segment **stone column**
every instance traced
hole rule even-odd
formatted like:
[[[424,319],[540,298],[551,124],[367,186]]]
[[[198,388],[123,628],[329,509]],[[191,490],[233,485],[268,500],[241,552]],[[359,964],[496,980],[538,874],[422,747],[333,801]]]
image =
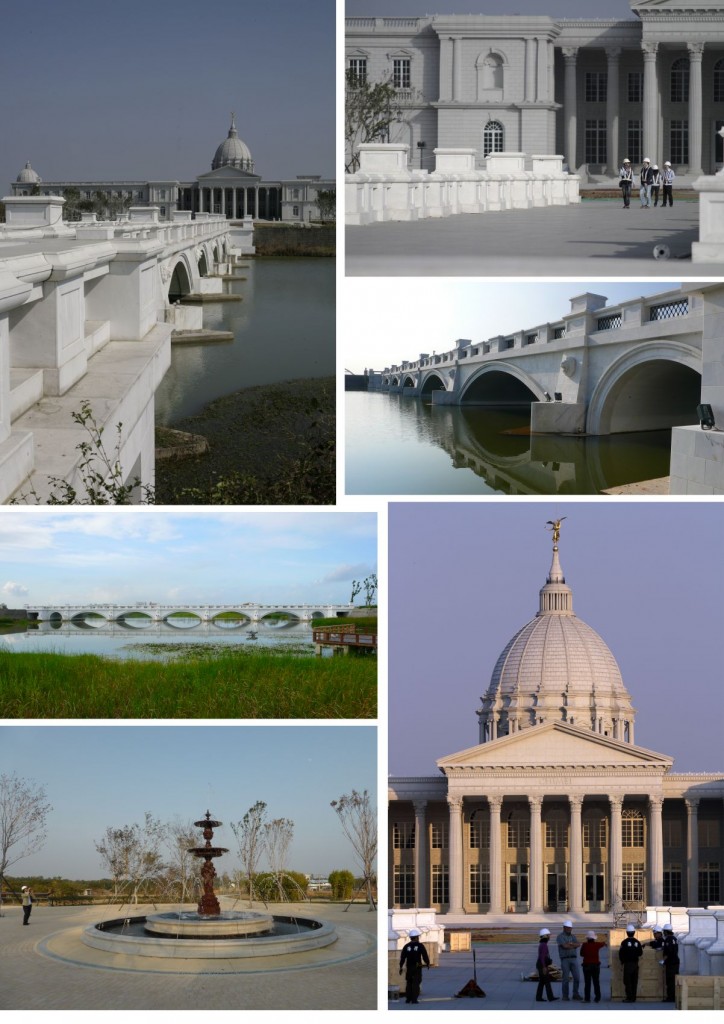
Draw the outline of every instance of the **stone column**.
[[[699,800],[687,798],[685,802],[687,811],[687,862],[688,866],[687,883],[686,905],[691,908],[697,907],[699,890],[698,886],[699,860],[698,835],[698,810]]]
[[[649,889],[647,902],[654,906],[661,906],[663,898],[663,848],[662,813],[663,799],[653,795],[649,800]]]
[[[254,215],[258,220],[259,212],[259,187],[258,184],[255,188],[255,208]]]
[[[578,48],[566,46],[563,50],[565,65],[564,98],[565,158],[570,172],[575,173],[577,166],[576,142],[577,138],[577,101],[576,78],[577,56]]]
[[[462,797],[447,797],[449,813],[449,914],[461,914],[465,912],[463,906],[463,861],[462,838]]]
[[[499,914],[503,912],[502,850],[501,829],[501,817],[502,797],[496,796],[487,796],[490,812],[490,837],[489,858],[490,880],[490,914]]]
[[[654,42],[642,43],[644,66],[643,131],[644,157],[649,157],[652,163],[657,162],[658,144],[658,92],[657,71],[656,67],[658,43]]]
[[[622,48],[612,48],[606,50],[607,56],[607,168],[609,176],[617,176],[619,167],[619,60]]]
[[[198,212],[203,212],[203,188],[199,185],[198,194]]]
[[[537,98],[538,102],[545,102],[548,98],[547,94],[548,88],[548,39],[538,37],[536,40],[537,44]]]
[[[426,800],[413,801],[415,817],[415,845],[414,860],[415,882],[415,903],[417,907],[427,907],[429,903],[427,865],[427,836],[425,816],[426,812]]]
[[[548,63],[549,67],[548,90],[548,96],[551,103],[555,101],[555,45],[553,40],[548,40]]]
[[[702,62],[704,47],[704,43],[687,43],[690,64],[689,75],[689,120],[688,124],[689,146],[689,175],[698,175],[703,174],[702,167]]]
[[[462,41],[461,37],[453,37],[452,60],[453,64],[452,75],[452,97],[453,101],[458,101],[461,99],[462,85],[462,64],[461,53]]]
[[[582,826],[581,815],[583,798],[579,796],[569,796],[570,808],[570,851],[569,904],[571,912],[583,912],[582,857]]]
[[[609,855],[609,868],[610,902],[622,898],[622,804],[624,799],[620,796],[609,796],[611,821]]]
[[[530,849],[529,882],[530,889],[529,898],[529,912],[534,913],[539,913],[543,911],[543,888],[542,865],[542,826],[541,819],[542,797],[534,796],[528,796],[530,811]]]
[[[524,94],[526,102],[534,102],[536,97],[535,92],[536,73],[535,68],[536,51],[534,38],[530,37],[525,40],[526,45],[525,50],[525,92]]]

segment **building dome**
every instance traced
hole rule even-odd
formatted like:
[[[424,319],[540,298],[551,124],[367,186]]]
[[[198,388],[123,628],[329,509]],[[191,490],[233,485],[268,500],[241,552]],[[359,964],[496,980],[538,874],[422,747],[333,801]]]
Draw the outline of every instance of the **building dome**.
[[[17,176],[16,181],[18,183],[28,183],[33,184],[40,183],[42,179],[40,177],[37,172],[33,170],[29,161],[27,161],[25,166]]]
[[[540,591],[540,606],[537,615],[522,627],[507,644],[498,659],[478,714],[480,721],[480,743],[545,722],[559,721],[633,743],[634,710],[615,658],[600,635],[573,613],[572,591],[566,584],[559,560],[556,530],[555,526],[552,564],[545,584]]]
[[[254,166],[250,151],[246,145],[238,136],[233,112],[228,136],[218,147],[212,162],[212,170],[226,166],[236,167],[253,173]]]

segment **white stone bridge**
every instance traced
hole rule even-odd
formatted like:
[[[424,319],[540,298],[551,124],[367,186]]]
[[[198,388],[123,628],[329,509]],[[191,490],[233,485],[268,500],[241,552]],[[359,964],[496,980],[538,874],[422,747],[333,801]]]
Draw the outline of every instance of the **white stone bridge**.
[[[478,342],[460,338],[451,350],[387,367],[381,374],[381,390],[403,395],[429,397],[434,405],[531,406],[531,433],[603,435],[698,424],[696,407],[702,400],[702,343],[706,312],[718,310],[722,286],[696,285],[611,306],[602,295],[587,293],[571,299],[571,309],[558,320]]]
[[[149,623],[162,622],[172,625],[184,619],[194,618],[199,622],[225,621],[231,612],[240,622],[250,624],[285,625],[310,622],[313,618],[333,618],[340,614],[349,613],[353,606],[349,604],[287,604],[264,604],[246,603],[234,605],[221,605],[203,604],[189,605],[145,603],[130,605],[93,604],[79,605],[60,605],[29,610],[42,622],[81,622],[101,626],[108,623],[122,623],[130,618],[136,621],[145,620]]]
[[[157,207],[132,208],[123,220],[100,224],[93,216],[72,225],[62,220],[63,198],[51,196],[5,197],[7,223],[0,226],[0,502],[34,487],[42,501],[47,499],[52,475],[83,491],[76,445],[88,437],[72,416],[86,400],[114,446],[117,424],[121,422],[120,457],[124,480],[139,478],[145,486],[154,482],[154,395],[170,363],[172,329],[201,327],[201,308],[178,303],[183,297],[219,294],[224,288],[223,279],[238,251],[232,243],[230,222],[218,215],[178,212],[171,222],[159,222]]]

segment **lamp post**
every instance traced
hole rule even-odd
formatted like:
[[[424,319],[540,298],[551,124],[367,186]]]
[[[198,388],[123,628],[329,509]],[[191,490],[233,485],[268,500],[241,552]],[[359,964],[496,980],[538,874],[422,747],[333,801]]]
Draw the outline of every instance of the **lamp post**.
[[[421,140],[416,143],[417,147],[419,151],[420,168],[422,171],[423,157],[423,152],[426,146],[426,142]]]

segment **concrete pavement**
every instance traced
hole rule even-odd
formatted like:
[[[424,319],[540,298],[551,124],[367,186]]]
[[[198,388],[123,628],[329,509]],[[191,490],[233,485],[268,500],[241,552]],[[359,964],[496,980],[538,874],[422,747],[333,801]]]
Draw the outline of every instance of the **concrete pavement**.
[[[480,214],[464,214],[409,223],[395,222],[345,228],[346,272],[347,276],[451,276],[466,275],[524,277],[622,278],[632,276],[647,279],[664,278],[677,281],[683,278],[724,277],[724,264],[691,264],[691,244],[698,239],[698,202],[675,202],[674,207],[642,209],[634,196],[630,210],[624,210],[619,200],[591,200],[575,206],[502,211]],[[653,258],[654,246],[667,245],[672,255],[666,260]]]

